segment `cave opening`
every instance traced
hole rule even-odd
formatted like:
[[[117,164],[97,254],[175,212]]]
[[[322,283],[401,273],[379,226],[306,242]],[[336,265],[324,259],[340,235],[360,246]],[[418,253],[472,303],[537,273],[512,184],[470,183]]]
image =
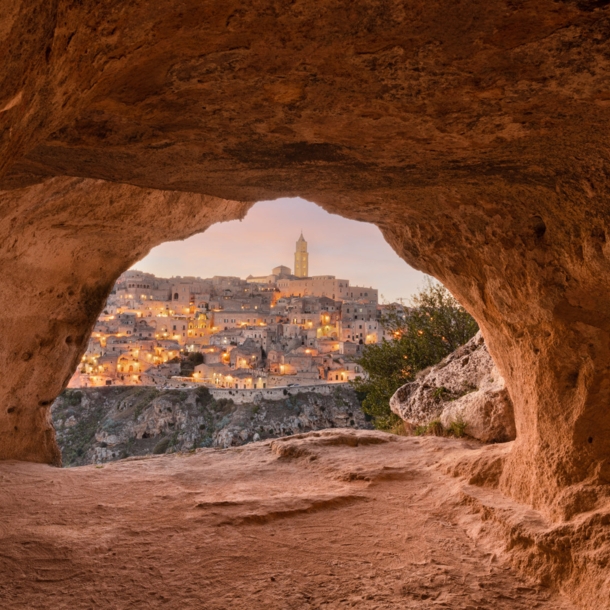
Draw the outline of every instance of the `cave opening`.
[[[535,559],[522,553],[519,564],[540,567],[542,580],[558,581],[569,572],[587,608],[608,606],[607,555],[591,559],[607,539],[605,510],[610,484],[610,293],[608,101],[608,3],[582,0],[484,3],[382,1],[286,2],[137,2],[55,2],[11,0],[3,5],[0,45],[6,59],[0,78],[0,338],[0,459],[55,464],[60,460],[47,412],[78,363],[96,319],[117,277],[161,242],[183,239],[218,222],[243,217],[253,202],[298,194],[342,215],[375,224],[402,259],[441,281],[476,318],[513,398],[518,436],[510,451],[486,470],[505,496],[571,528],[597,514],[586,535],[574,534],[571,545],[546,546]],[[526,539],[509,525],[512,544]]]
[[[375,226],[328,213],[318,205],[300,198],[287,198],[256,203],[243,218],[217,224],[184,240],[162,243],[120,276],[105,302],[67,389],[51,410],[65,467],[140,454],[193,449],[213,443],[236,443],[223,437],[213,423],[194,421],[193,427],[207,432],[192,438],[178,425],[179,435],[171,439],[167,436],[179,422],[166,420],[157,431],[140,422],[150,410],[174,419],[173,406],[153,403],[163,391],[178,391],[178,397],[197,386],[234,390],[219,402],[256,388],[272,399],[279,390],[284,398],[298,391],[318,391],[310,384],[337,384],[342,386],[363,372],[356,363],[365,345],[382,343],[386,334],[379,320],[384,313],[409,304],[410,297],[426,283],[427,276],[406,265],[389,246]],[[341,426],[341,421],[324,418],[324,425],[298,421],[291,433],[323,426]],[[97,413],[97,431],[85,440],[81,429],[92,412]],[[347,426],[358,427],[371,420],[360,413],[356,420],[348,408]],[[119,388],[149,388],[151,392],[138,399],[128,392],[119,393]],[[293,348],[304,352],[284,358]],[[256,353],[238,356],[247,347]],[[268,422],[260,421],[260,429],[266,429]],[[119,426],[128,420],[130,429]]]
[[[444,189],[376,192],[345,189],[349,196],[302,188],[304,198],[318,203],[329,212],[376,225],[399,258],[441,281],[476,318],[495,362],[506,381],[515,409],[517,440],[500,477],[501,488],[512,497],[546,510],[557,519],[596,504],[608,479],[608,442],[586,442],[590,437],[610,438],[604,397],[608,391],[604,375],[607,352],[605,325],[595,332],[588,322],[609,306],[598,277],[603,277],[605,246],[598,241],[600,220],[582,205],[583,226],[596,225],[564,251],[565,233],[572,231],[551,212],[561,195],[531,187],[510,195],[511,205],[463,205],[466,195],[474,201],[493,201],[502,185],[489,183],[485,189],[468,187],[462,194]],[[47,409],[68,382],[81,357],[93,325],[117,277],[162,242],[185,239],[217,223],[243,218],[254,203],[178,191],[161,191],[92,179],[57,177],[3,193],[3,255],[13,270],[4,282],[5,311],[10,312],[1,325],[7,348],[1,353],[7,373],[0,381],[10,412],[2,411],[0,457],[58,464],[59,455]],[[534,216],[544,219],[545,233],[531,223],[532,200],[540,211]],[[17,291],[28,306],[16,309],[8,304]],[[596,281],[585,269],[597,268]],[[94,200],[96,205],[83,208],[83,201]],[[502,231],[490,228],[490,216]],[[577,305],[586,293],[587,306]],[[584,256],[589,267],[576,264]]]

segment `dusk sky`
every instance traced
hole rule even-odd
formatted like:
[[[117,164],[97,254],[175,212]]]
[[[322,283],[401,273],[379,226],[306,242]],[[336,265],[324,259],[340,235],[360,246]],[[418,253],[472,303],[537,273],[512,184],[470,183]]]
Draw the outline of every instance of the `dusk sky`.
[[[259,202],[250,210],[244,220],[218,223],[205,232],[183,241],[163,243],[132,268],[162,277],[181,276],[211,277],[215,275],[227,275],[245,278],[249,275],[267,275],[274,266],[285,265],[294,270],[294,256],[295,244],[302,230],[308,245],[310,275],[330,275],[349,280],[352,285],[374,286],[389,302],[402,297],[406,299],[424,285],[425,275],[413,269],[397,256],[384,239],[378,228],[370,224],[350,220],[328,213],[315,204],[300,198],[284,198],[276,200]]]

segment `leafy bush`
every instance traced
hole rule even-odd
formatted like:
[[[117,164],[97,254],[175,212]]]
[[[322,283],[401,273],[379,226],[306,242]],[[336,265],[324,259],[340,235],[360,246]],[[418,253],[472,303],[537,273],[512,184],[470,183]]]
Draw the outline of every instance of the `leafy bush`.
[[[232,399],[228,398],[221,398],[217,400],[213,400],[210,404],[210,408],[217,412],[225,412],[234,408],[235,404]]]
[[[405,436],[409,435],[404,421],[397,417],[397,421],[389,428],[386,430],[389,432],[396,435]]]
[[[447,394],[449,393],[449,390],[443,386],[436,388],[433,393],[435,399],[440,400]]]
[[[445,430],[440,420],[433,420],[428,424],[427,429],[427,434],[438,436],[445,436]]]
[[[414,380],[416,373],[439,362],[476,334],[478,327],[475,321],[441,284],[430,281],[412,300],[411,306],[404,317],[395,312],[382,319],[383,327],[391,332],[394,338],[389,341],[384,339],[382,343],[365,346],[361,358],[357,361],[367,374],[366,378],[358,378],[352,383],[362,400],[362,407],[365,414],[372,417],[375,428],[389,430],[398,424],[399,418],[389,410],[389,400],[399,387]],[[439,392],[439,399],[445,392]]]
[[[413,432],[416,436],[430,435],[439,436],[453,436],[460,438],[464,436],[467,424],[460,418],[459,418],[450,424],[448,428],[444,428],[440,420],[434,420],[429,423],[430,424],[417,426]],[[396,433],[393,429],[392,432]]]
[[[214,401],[214,400],[208,388],[204,386],[200,386],[195,390],[196,400],[200,413],[204,413],[206,411],[206,407],[210,406]]]
[[[456,437],[460,438],[465,435],[465,431],[467,424],[460,418],[456,419],[458,420],[452,422],[449,427],[449,433],[454,435]]]
[[[64,401],[67,406],[77,406],[81,404],[82,398],[82,392],[75,390],[66,390],[64,393]]]

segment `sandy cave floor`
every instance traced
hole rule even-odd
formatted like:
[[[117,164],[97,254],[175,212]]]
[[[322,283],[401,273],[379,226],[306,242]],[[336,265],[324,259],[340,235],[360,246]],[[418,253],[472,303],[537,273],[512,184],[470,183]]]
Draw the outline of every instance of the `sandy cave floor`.
[[[451,487],[459,484],[432,466],[448,452],[464,446],[462,440],[396,437],[376,432],[333,430],[224,450],[199,450],[196,454],[130,459],[105,465],[65,469],[20,462],[0,463],[0,608],[5,609],[234,609],[385,608],[517,609],[546,608],[556,610],[574,608],[570,603],[547,589],[525,582],[491,550],[485,550],[467,536],[459,521],[467,509],[452,499]]]

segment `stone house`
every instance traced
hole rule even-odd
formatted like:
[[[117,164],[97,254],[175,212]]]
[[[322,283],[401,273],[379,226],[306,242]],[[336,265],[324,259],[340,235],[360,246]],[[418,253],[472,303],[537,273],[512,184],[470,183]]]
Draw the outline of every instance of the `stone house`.
[[[234,348],[230,353],[230,364],[233,369],[249,369],[258,368],[262,362],[262,351],[260,346],[252,339],[246,339],[244,343],[239,346]]]

